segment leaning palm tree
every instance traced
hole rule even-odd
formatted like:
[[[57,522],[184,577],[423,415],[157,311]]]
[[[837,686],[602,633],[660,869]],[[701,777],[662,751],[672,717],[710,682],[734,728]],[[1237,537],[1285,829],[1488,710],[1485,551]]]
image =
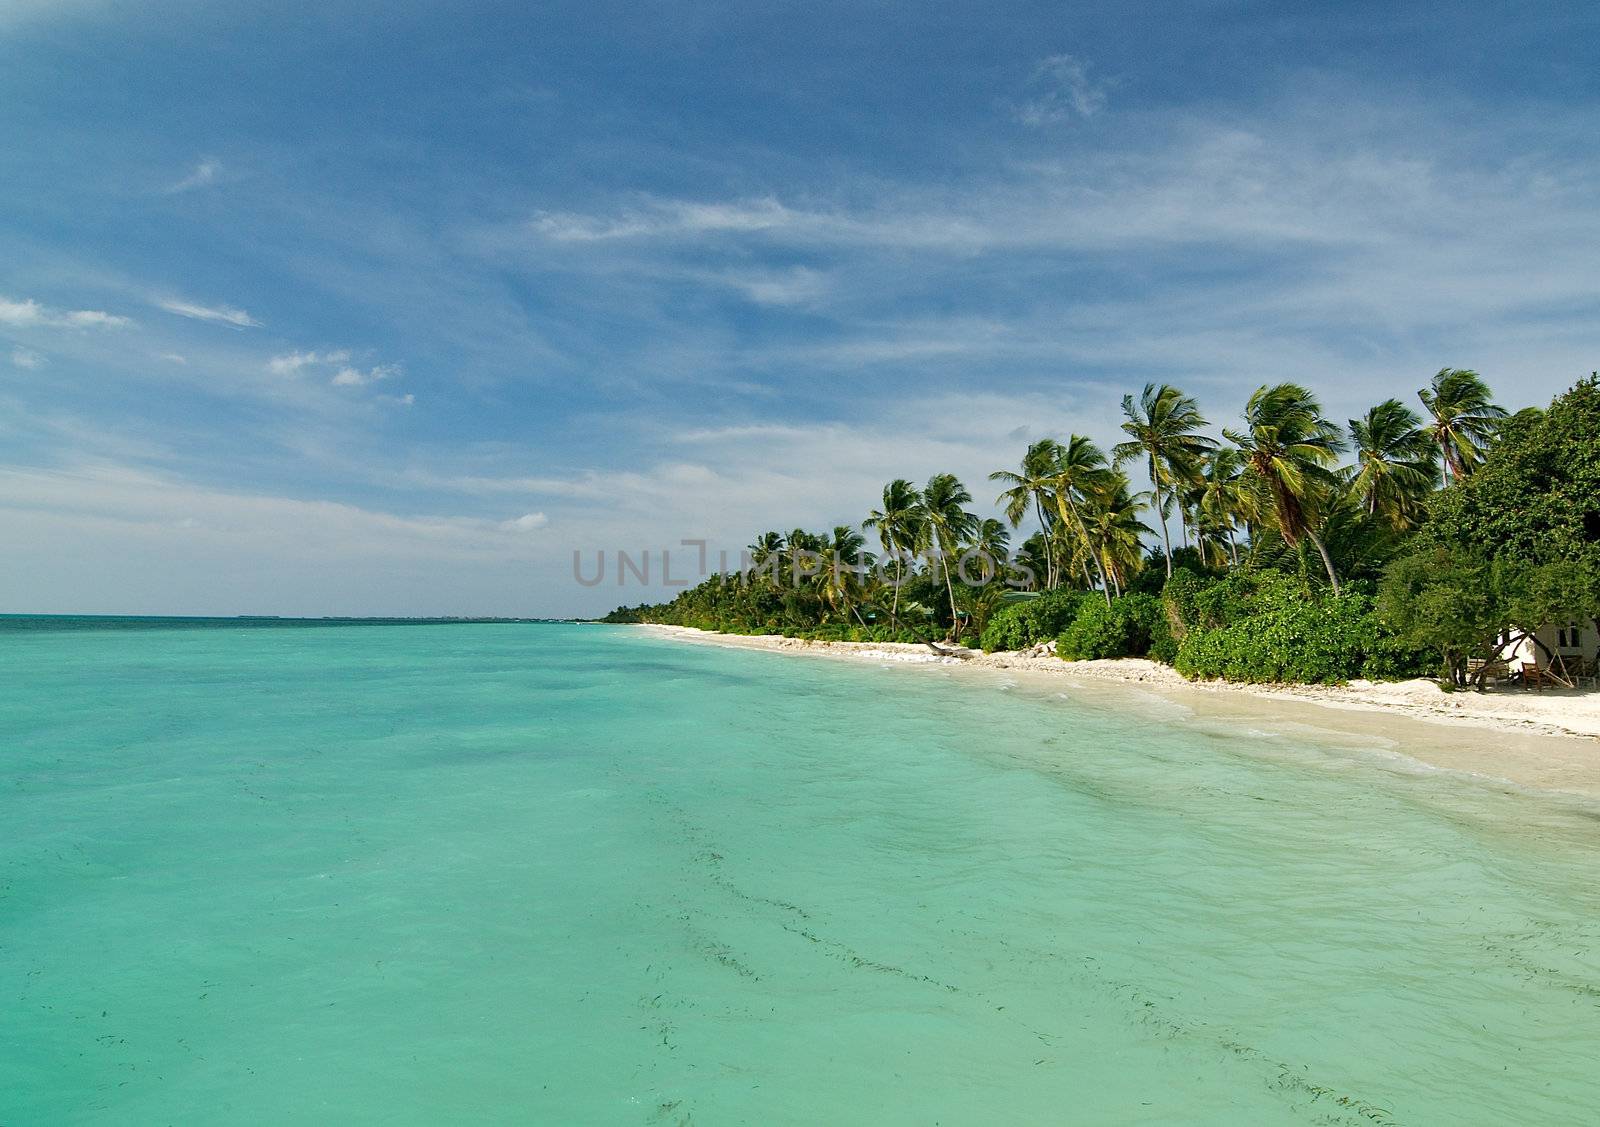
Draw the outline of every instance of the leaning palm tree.
[[[1006,517],[1013,527],[1019,526],[1031,507],[1045,537],[1046,588],[1053,588],[1056,582],[1054,555],[1049,537],[1050,523],[1046,505],[1051,498],[1057,467],[1063,447],[1053,439],[1043,438],[1031,444],[1024,456],[1018,471],[1000,470],[989,474],[989,480],[1008,483],[1011,487],[1000,494],[996,501],[996,505],[1003,505]]]
[[[1483,458],[1485,449],[1508,412],[1492,402],[1491,392],[1478,374],[1472,370],[1443,368],[1434,376],[1429,388],[1423,389],[1417,394],[1433,420],[1423,432],[1441,452],[1445,475],[1448,480],[1458,480],[1473,471]]]
[[[1118,598],[1123,594],[1127,581],[1143,567],[1142,537],[1153,531],[1139,519],[1139,514],[1151,496],[1147,493],[1131,493],[1126,476],[1117,472],[1087,499],[1084,515],[1087,532],[1108,585],[1106,593],[1108,602],[1113,589]]]
[[[1109,582],[1088,534],[1082,511],[1088,499],[1105,488],[1114,475],[1103,452],[1088,438],[1073,433],[1059,450],[1051,483],[1051,497],[1054,501],[1060,529],[1069,539],[1066,549],[1082,570],[1086,586],[1091,589],[1096,585],[1088,569],[1089,561],[1094,561],[1104,589],[1109,593]]]
[[[1247,474],[1253,476],[1269,496],[1282,538],[1292,549],[1308,538],[1320,554],[1335,594],[1340,593],[1340,583],[1328,553],[1316,529],[1316,513],[1339,482],[1333,470],[1343,445],[1337,428],[1323,418],[1319,402],[1308,390],[1292,382],[1260,387],[1249,399],[1244,415],[1245,426],[1241,431],[1223,430],[1226,437],[1240,448]]]
[[[1172,573],[1171,547],[1166,518],[1168,501],[1180,502],[1180,518],[1188,528],[1177,492],[1184,483],[1193,482],[1199,460],[1218,443],[1199,431],[1207,424],[1195,401],[1170,385],[1146,384],[1137,403],[1131,394],[1123,396],[1122,409],[1126,419],[1120,427],[1130,438],[1112,448],[1113,459],[1117,467],[1142,457],[1150,479],[1166,557],[1166,571],[1169,579]]]
[[[897,479],[884,486],[882,493],[882,508],[871,512],[863,523],[865,528],[876,529],[885,554],[895,559],[896,575],[891,611],[891,622],[897,629],[900,590],[903,585],[906,557],[917,550],[923,541],[925,522],[921,496],[914,485],[906,479]]]
[[[1409,531],[1420,522],[1425,498],[1438,482],[1440,451],[1422,430],[1420,418],[1397,399],[1391,398],[1370,409],[1362,418],[1349,420],[1349,430],[1355,461],[1350,482],[1351,493],[1369,516],[1380,519],[1396,531]]]
[[[950,606],[953,633],[959,629],[958,613],[950,571],[949,560],[959,547],[978,528],[978,517],[963,507],[972,502],[971,494],[953,474],[941,473],[930,478],[922,493],[922,507],[930,538],[940,558]]]

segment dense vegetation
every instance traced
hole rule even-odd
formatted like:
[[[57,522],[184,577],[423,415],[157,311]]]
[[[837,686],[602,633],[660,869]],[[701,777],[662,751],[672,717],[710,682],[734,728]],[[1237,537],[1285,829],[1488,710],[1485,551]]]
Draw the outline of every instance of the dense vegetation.
[[[1467,684],[1471,660],[1493,661],[1522,638],[1507,625],[1600,621],[1600,381],[1592,376],[1553,402],[1547,411],[1526,411],[1503,423],[1482,466],[1433,498],[1427,522],[1402,556],[1387,569],[1378,601],[1382,612],[1409,640],[1438,652],[1456,685]]]
[[[993,651],[1053,645],[1064,660],[1141,655],[1171,663],[1188,677],[1314,682],[1440,673],[1466,685],[1474,658],[1492,660],[1520,637],[1514,627],[1600,616],[1600,383],[1592,376],[1542,410],[1506,415],[1474,371],[1444,368],[1418,393],[1422,414],[1391,398],[1338,428],[1307,389],[1291,383],[1262,387],[1249,399],[1238,423],[1214,437],[1194,400],[1166,384],[1123,398],[1125,440],[1106,452],[1081,435],[1035,441],[1015,468],[994,471],[1002,520],[978,514],[967,486],[945,473],[921,486],[892,480],[859,528],[765,533],[751,544],[739,572],[714,576],[665,605],[617,609],[607,620],[665,622],[727,632],[875,641],[959,641]],[[1124,469],[1135,465],[1151,488],[1138,491]],[[1013,549],[1013,529],[1028,533]]]

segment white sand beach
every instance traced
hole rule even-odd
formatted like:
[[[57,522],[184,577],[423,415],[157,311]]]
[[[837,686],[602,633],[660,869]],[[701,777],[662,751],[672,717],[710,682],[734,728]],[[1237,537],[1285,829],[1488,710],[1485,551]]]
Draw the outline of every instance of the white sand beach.
[[[684,641],[846,660],[1012,672],[1071,681],[1131,685],[1161,694],[1213,719],[1247,721],[1273,718],[1391,741],[1404,747],[1405,754],[1426,764],[1535,788],[1600,797],[1600,692],[1498,688],[1481,693],[1444,691],[1433,681],[1376,682],[1356,681],[1340,686],[1253,685],[1188,681],[1169,666],[1142,658],[1068,662],[1038,651],[985,653],[961,648],[937,655],[928,646],[898,643],[819,642],[773,635],[724,635],[686,627],[649,625],[640,629]]]

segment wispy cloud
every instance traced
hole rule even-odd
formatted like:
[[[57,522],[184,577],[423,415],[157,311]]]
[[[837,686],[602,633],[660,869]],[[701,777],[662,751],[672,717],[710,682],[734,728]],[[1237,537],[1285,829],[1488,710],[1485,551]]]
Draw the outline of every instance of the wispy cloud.
[[[748,270],[730,271],[715,275],[710,279],[730,287],[755,304],[775,306],[788,306],[808,304],[826,295],[830,282],[824,273],[810,268],[797,266],[787,270]]]
[[[342,367],[333,376],[331,381],[334,386],[349,387],[358,387],[370,385],[397,376],[400,372],[399,365],[377,365],[364,369],[351,366]]]
[[[1094,82],[1089,75],[1090,65],[1071,54],[1057,54],[1045,58],[1037,65],[1029,83],[1026,99],[1014,107],[1014,115],[1021,123],[1032,126],[1041,126],[1096,116],[1105,108],[1107,100],[1107,84]]]
[[[351,359],[351,354],[347,349],[326,352],[310,351],[296,351],[272,357],[267,364],[268,371],[276,375],[293,375],[307,368],[322,365],[343,365]]]
[[[18,368],[28,370],[35,370],[43,366],[45,362],[44,357],[37,353],[20,347],[13,350],[10,355],[11,364]]]
[[[649,199],[613,217],[600,217],[569,212],[545,212],[535,216],[528,226],[537,234],[561,242],[587,242],[647,237],[767,231],[816,222],[817,218],[789,208],[772,197],[745,201],[709,202]]]
[[[133,324],[131,318],[94,310],[58,310],[44,306],[31,298],[18,301],[0,297],[0,324],[17,328],[67,328],[78,329],[127,327]]]
[[[202,321],[226,324],[237,328],[260,327],[261,323],[242,310],[225,306],[209,307],[178,299],[168,299],[157,302],[161,309],[179,316]]]
[[[166,194],[178,194],[210,186],[216,183],[222,171],[222,164],[214,159],[206,158],[197,163],[190,173],[167,187]]]

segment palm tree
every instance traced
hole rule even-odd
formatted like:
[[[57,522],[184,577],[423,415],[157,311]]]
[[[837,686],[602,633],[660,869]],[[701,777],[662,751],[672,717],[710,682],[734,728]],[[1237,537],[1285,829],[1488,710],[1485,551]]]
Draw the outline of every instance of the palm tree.
[[[1147,493],[1130,493],[1127,476],[1117,473],[1089,497],[1085,510],[1086,529],[1102,571],[1118,598],[1123,594],[1126,581],[1142,567],[1144,556],[1140,537],[1153,531],[1139,519],[1139,513],[1151,495]]]
[[[1236,447],[1219,446],[1208,453],[1201,463],[1199,482],[1194,491],[1193,508],[1201,525],[1209,529],[1225,541],[1231,561],[1237,567],[1238,553],[1234,535],[1235,528],[1244,521],[1249,502],[1243,482],[1243,455]]]
[[[1316,529],[1315,512],[1338,482],[1333,470],[1343,445],[1338,430],[1322,416],[1320,404],[1308,390],[1292,382],[1260,387],[1249,399],[1244,415],[1243,431],[1224,430],[1225,436],[1239,447],[1247,470],[1269,494],[1279,531],[1290,548],[1297,547],[1302,539],[1310,539],[1319,552],[1336,596],[1341,588],[1330,557]]]
[[[1051,497],[1054,501],[1062,531],[1076,537],[1076,560],[1083,570],[1086,586],[1092,590],[1094,583],[1088,571],[1088,562],[1093,559],[1100,574],[1102,588],[1110,600],[1110,585],[1098,554],[1094,551],[1082,514],[1083,507],[1090,497],[1105,489],[1114,475],[1103,452],[1088,438],[1073,433],[1065,445],[1060,447],[1051,483]]]
[[[1006,517],[1013,527],[1019,526],[1031,506],[1045,536],[1046,588],[1053,588],[1056,582],[1054,556],[1049,539],[1050,521],[1046,509],[1046,502],[1051,496],[1062,448],[1054,439],[1044,438],[1031,444],[1023,458],[1019,471],[1000,470],[989,474],[989,480],[1009,483],[1011,487],[1000,494],[996,501],[997,506],[1003,504]]]
[[[751,562],[758,567],[768,559],[784,549],[784,538],[781,533],[774,531],[768,531],[759,537],[747,547]]]
[[[963,507],[973,501],[968,489],[952,474],[941,473],[930,478],[922,493],[922,507],[932,542],[940,557],[950,605],[953,633],[959,630],[958,612],[950,572],[949,559],[960,544],[971,536],[978,526],[978,517]]]
[[[1492,402],[1490,391],[1479,375],[1473,370],[1443,368],[1433,378],[1430,387],[1420,390],[1418,396],[1433,420],[1423,432],[1441,451],[1445,475],[1448,480],[1458,480],[1470,473],[1482,460],[1485,448],[1493,437],[1501,420],[1507,417],[1506,411]]]
[[[1044,531],[1038,531],[1029,536],[1019,548],[1014,562],[1020,569],[1024,569],[1035,578],[1028,585],[1028,589],[1037,590],[1037,577],[1043,574],[1048,574],[1053,566],[1054,545]]]
[[[864,522],[864,528],[877,529],[885,554],[894,557],[896,564],[896,579],[891,611],[891,622],[897,629],[900,589],[904,581],[905,556],[916,551],[923,541],[925,522],[921,496],[910,481],[897,478],[883,487],[882,494],[882,508],[871,512]]]
[[[836,613],[842,608],[846,616],[853,611],[861,621],[859,612],[855,610],[852,600],[856,585],[855,579],[863,560],[862,552],[865,542],[862,536],[852,528],[845,526],[835,526],[826,546],[827,559],[824,570],[818,578],[823,599]]]
[[[789,573],[789,582],[797,587],[802,579],[814,582],[817,578],[817,573],[805,565],[815,562],[820,567],[821,556],[826,544],[825,538],[798,528],[790,531],[785,539],[785,555]]]
[[[1421,428],[1421,419],[1397,399],[1391,398],[1370,409],[1363,418],[1349,420],[1349,431],[1356,460],[1349,488],[1369,516],[1380,517],[1397,532],[1414,528],[1422,515],[1424,498],[1438,482],[1439,450]]]
[[[991,518],[985,518],[978,523],[962,556],[963,561],[974,558],[981,562],[984,568],[983,574],[990,580],[1003,573],[1009,550],[1010,534],[1005,522]]]
[[[1112,454],[1117,467],[1143,456],[1153,488],[1155,508],[1158,515],[1166,558],[1167,577],[1172,575],[1171,548],[1166,519],[1167,496],[1175,498],[1179,484],[1192,480],[1199,460],[1216,445],[1216,441],[1198,431],[1207,424],[1195,401],[1170,385],[1146,384],[1138,402],[1130,394],[1123,397],[1122,410],[1127,419],[1120,427],[1131,438],[1113,447]]]

